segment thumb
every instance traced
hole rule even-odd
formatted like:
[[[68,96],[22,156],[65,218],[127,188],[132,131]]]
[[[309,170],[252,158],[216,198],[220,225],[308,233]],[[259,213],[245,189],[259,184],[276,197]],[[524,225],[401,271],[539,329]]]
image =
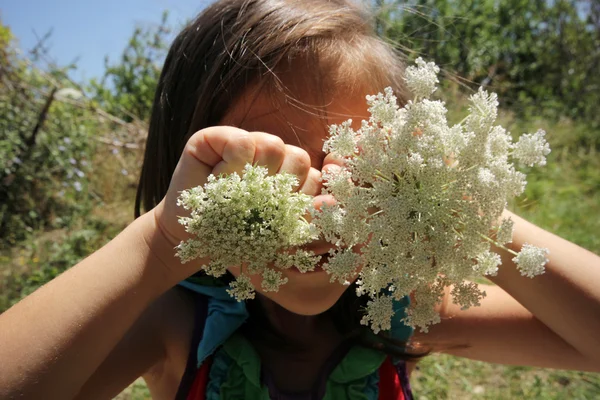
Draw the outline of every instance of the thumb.
[[[192,135],[186,144],[172,178],[168,192],[177,192],[206,184],[209,174],[229,173],[235,171],[241,171],[246,164],[253,162],[255,150],[255,143],[247,131],[233,127],[220,126],[216,127],[210,127],[199,131]]]

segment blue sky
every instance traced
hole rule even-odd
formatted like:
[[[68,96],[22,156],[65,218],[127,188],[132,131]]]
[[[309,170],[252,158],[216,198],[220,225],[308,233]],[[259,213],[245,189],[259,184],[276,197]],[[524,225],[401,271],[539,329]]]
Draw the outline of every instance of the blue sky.
[[[71,74],[76,81],[102,75],[104,68],[104,58],[107,54],[111,60],[117,60],[131,35],[136,25],[151,26],[159,23],[163,10],[168,10],[170,14],[169,22],[173,26],[180,26],[188,19],[192,18],[208,4],[211,0],[103,0],[99,1],[83,0],[2,0],[0,4],[0,18],[4,24],[8,25],[19,41],[20,47],[26,50],[31,49],[37,41],[34,32],[41,37],[52,28],[53,32],[49,42],[51,56],[61,65],[66,65],[78,58],[78,70]]]

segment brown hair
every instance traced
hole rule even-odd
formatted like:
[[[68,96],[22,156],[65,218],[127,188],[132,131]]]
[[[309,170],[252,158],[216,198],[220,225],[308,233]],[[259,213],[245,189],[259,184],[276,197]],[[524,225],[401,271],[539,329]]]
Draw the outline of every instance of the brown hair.
[[[277,72],[300,57],[310,63],[313,83],[322,90],[326,89],[323,85],[354,91],[366,83],[378,90],[391,85],[401,102],[406,99],[402,78],[403,67],[391,49],[374,35],[369,18],[365,12],[351,2],[343,0],[221,0],[209,6],[177,36],[168,53],[158,84],[152,111],[144,159],[135,204],[135,217],[140,216],[142,207],[148,211],[158,204],[166,194],[172,175],[187,140],[194,132],[217,124],[243,89],[255,83],[269,84],[280,88]]]
[[[311,68],[306,77],[308,86],[318,91],[339,90],[350,92],[366,89],[380,90],[387,86],[391,86],[401,103],[407,98],[403,80],[403,65],[392,49],[374,34],[371,20],[366,12],[353,2],[342,0],[221,0],[209,6],[177,36],[168,53],[158,85],[153,106],[144,159],[135,204],[135,217],[140,216],[142,204],[145,210],[150,210],[158,204],[166,194],[174,170],[188,138],[195,132],[206,127],[217,125],[239,95],[251,85],[267,85],[269,90],[285,91],[279,72],[288,71],[293,63],[300,61]],[[358,317],[366,304],[366,295],[358,299],[352,286],[329,312],[339,330],[345,333],[365,332]],[[384,350],[406,357],[410,357],[395,344],[382,338]],[[360,342],[373,347],[382,348],[381,342],[376,344],[364,334]],[[260,319],[260,312],[255,305],[249,304],[249,310]],[[284,93],[287,100],[294,103],[294,93]],[[252,324],[257,330],[265,324]]]

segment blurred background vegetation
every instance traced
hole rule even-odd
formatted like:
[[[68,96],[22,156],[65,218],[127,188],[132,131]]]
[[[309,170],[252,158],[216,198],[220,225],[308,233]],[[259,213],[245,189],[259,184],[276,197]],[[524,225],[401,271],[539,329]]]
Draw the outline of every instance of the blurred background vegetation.
[[[103,78],[74,83],[68,76],[73,66],[59,66],[49,61],[44,39],[32,49],[22,50],[8,28],[0,22],[0,312],[109,241],[132,220],[133,200],[153,95],[172,28],[166,11],[159,26],[151,28],[133,27],[132,36],[119,61],[106,64]],[[479,85],[499,94],[501,102],[500,123],[516,135],[544,127],[552,148],[546,168],[527,170],[529,183],[525,194],[511,205],[512,209],[533,222],[600,255],[600,111],[600,3],[594,0],[432,0],[392,1],[376,0],[374,26],[378,33],[411,60],[420,55],[441,65],[445,77],[440,95],[447,101],[452,117],[460,120],[469,94]],[[600,399],[600,377],[596,374],[493,365],[434,354],[422,362],[412,378],[417,399]],[[138,381],[118,397],[124,399],[150,397],[143,382]]]

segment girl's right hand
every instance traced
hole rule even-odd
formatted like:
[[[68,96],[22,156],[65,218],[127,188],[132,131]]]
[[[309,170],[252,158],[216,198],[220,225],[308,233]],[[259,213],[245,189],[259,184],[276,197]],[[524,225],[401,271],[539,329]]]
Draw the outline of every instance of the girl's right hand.
[[[182,225],[178,224],[178,217],[184,215],[188,212],[177,205],[177,199],[183,190],[206,184],[209,175],[229,174],[234,172],[241,173],[247,163],[267,167],[270,175],[285,172],[296,175],[299,181],[298,190],[309,195],[315,196],[321,193],[321,172],[311,166],[311,161],[307,152],[301,148],[286,144],[277,136],[261,132],[251,132],[228,126],[218,126],[204,129],[197,132],[188,140],[174,173],[166,196],[152,211],[155,215],[157,227],[173,247],[190,237]],[[183,267],[188,275],[194,273],[202,263],[189,263],[196,266]],[[182,271],[183,266],[179,265],[172,267]]]

